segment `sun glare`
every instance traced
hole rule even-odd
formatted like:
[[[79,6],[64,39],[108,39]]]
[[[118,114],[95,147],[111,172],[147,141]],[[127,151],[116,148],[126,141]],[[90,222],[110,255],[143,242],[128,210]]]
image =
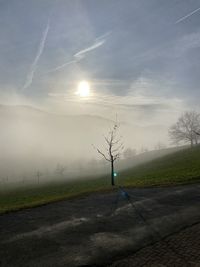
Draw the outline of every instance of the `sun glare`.
[[[88,97],[90,94],[90,86],[89,82],[85,81],[80,81],[78,85],[78,88],[77,93],[79,96],[85,98],[83,97]]]

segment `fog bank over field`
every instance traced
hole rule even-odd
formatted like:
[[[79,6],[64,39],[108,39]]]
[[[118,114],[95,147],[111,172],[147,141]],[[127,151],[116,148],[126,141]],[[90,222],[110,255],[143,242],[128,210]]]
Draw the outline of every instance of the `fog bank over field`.
[[[105,147],[104,138],[115,121],[104,117],[92,115],[59,115],[47,112],[37,108],[25,105],[0,105],[0,123],[1,127],[0,140],[0,148],[2,152],[0,158],[1,178],[9,177],[9,181],[26,177],[30,177],[27,179],[35,179],[39,170],[45,176],[59,172],[59,165],[65,169],[62,175],[69,178],[94,171],[94,177],[99,169],[104,170],[106,167],[97,151],[93,148],[92,144],[102,149]],[[143,147],[153,147],[157,142],[157,140],[163,140],[165,135],[167,141],[165,128],[158,126],[141,127],[125,122],[120,122],[119,134],[122,136],[125,147],[129,147],[140,150]]]
[[[137,156],[147,150],[151,152],[156,148],[172,146],[168,133],[169,129],[185,111],[194,110],[199,113],[200,55],[199,51],[200,29],[199,16],[200,12],[198,0],[186,1],[165,1],[155,0],[143,1],[139,0],[79,1],[52,1],[20,0],[16,1],[1,1],[0,8],[1,25],[0,30],[0,151],[0,185],[14,181],[33,181],[37,183],[48,180],[71,179],[78,177],[96,177],[104,172],[110,171],[106,162],[92,145],[105,152],[106,146],[104,137],[107,136],[115,121],[120,125],[119,130],[125,149],[130,148],[131,153],[137,150]],[[115,169],[133,166],[137,162],[143,162],[145,157],[126,161],[123,153]]]

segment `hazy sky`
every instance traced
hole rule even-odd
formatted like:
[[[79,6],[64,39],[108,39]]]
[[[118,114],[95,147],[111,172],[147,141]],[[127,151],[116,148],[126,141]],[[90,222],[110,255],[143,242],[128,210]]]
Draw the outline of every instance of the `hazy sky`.
[[[113,112],[118,112],[123,116],[138,114],[138,118],[145,118],[147,123],[150,117],[156,123],[156,119],[160,113],[159,121],[166,120],[168,124],[174,114],[179,114],[183,109],[197,108],[200,95],[200,0],[81,0],[0,0],[0,81],[1,103],[6,101],[12,103],[13,99],[24,99],[38,103],[66,112],[77,114],[85,113],[106,115],[111,107]],[[84,79],[91,83],[92,97],[88,100],[79,100],[75,94],[77,83]]]

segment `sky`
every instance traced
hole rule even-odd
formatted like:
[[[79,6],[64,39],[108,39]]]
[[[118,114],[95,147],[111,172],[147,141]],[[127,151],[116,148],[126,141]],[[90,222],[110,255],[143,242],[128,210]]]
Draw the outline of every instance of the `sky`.
[[[0,0],[0,104],[32,104],[49,111],[65,114],[81,114],[100,115],[106,117],[112,117],[117,113],[122,119],[131,121],[143,125],[158,125],[165,124],[167,128],[183,111],[193,109],[198,110],[198,105],[200,94],[199,86],[200,82],[200,0],[100,0],[75,0],[71,1],[63,0]],[[86,80],[90,83],[91,95],[86,99],[79,99],[75,93],[80,80]]]

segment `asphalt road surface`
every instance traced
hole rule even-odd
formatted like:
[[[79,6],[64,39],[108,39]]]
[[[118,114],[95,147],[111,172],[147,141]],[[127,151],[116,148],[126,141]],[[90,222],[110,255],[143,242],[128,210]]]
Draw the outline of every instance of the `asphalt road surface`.
[[[0,266],[3,267],[37,267],[50,267],[98,266],[106,266],[125,258],[144,247],[155,243],[171,235],[176,234],[200,221],[200,184],[193,185],[163,188],[127,189],[130,198],[122,191],[100,194],[92,194],[88,196],[77,199],[62,201],[31,209],[5,214],[0,216]]]

